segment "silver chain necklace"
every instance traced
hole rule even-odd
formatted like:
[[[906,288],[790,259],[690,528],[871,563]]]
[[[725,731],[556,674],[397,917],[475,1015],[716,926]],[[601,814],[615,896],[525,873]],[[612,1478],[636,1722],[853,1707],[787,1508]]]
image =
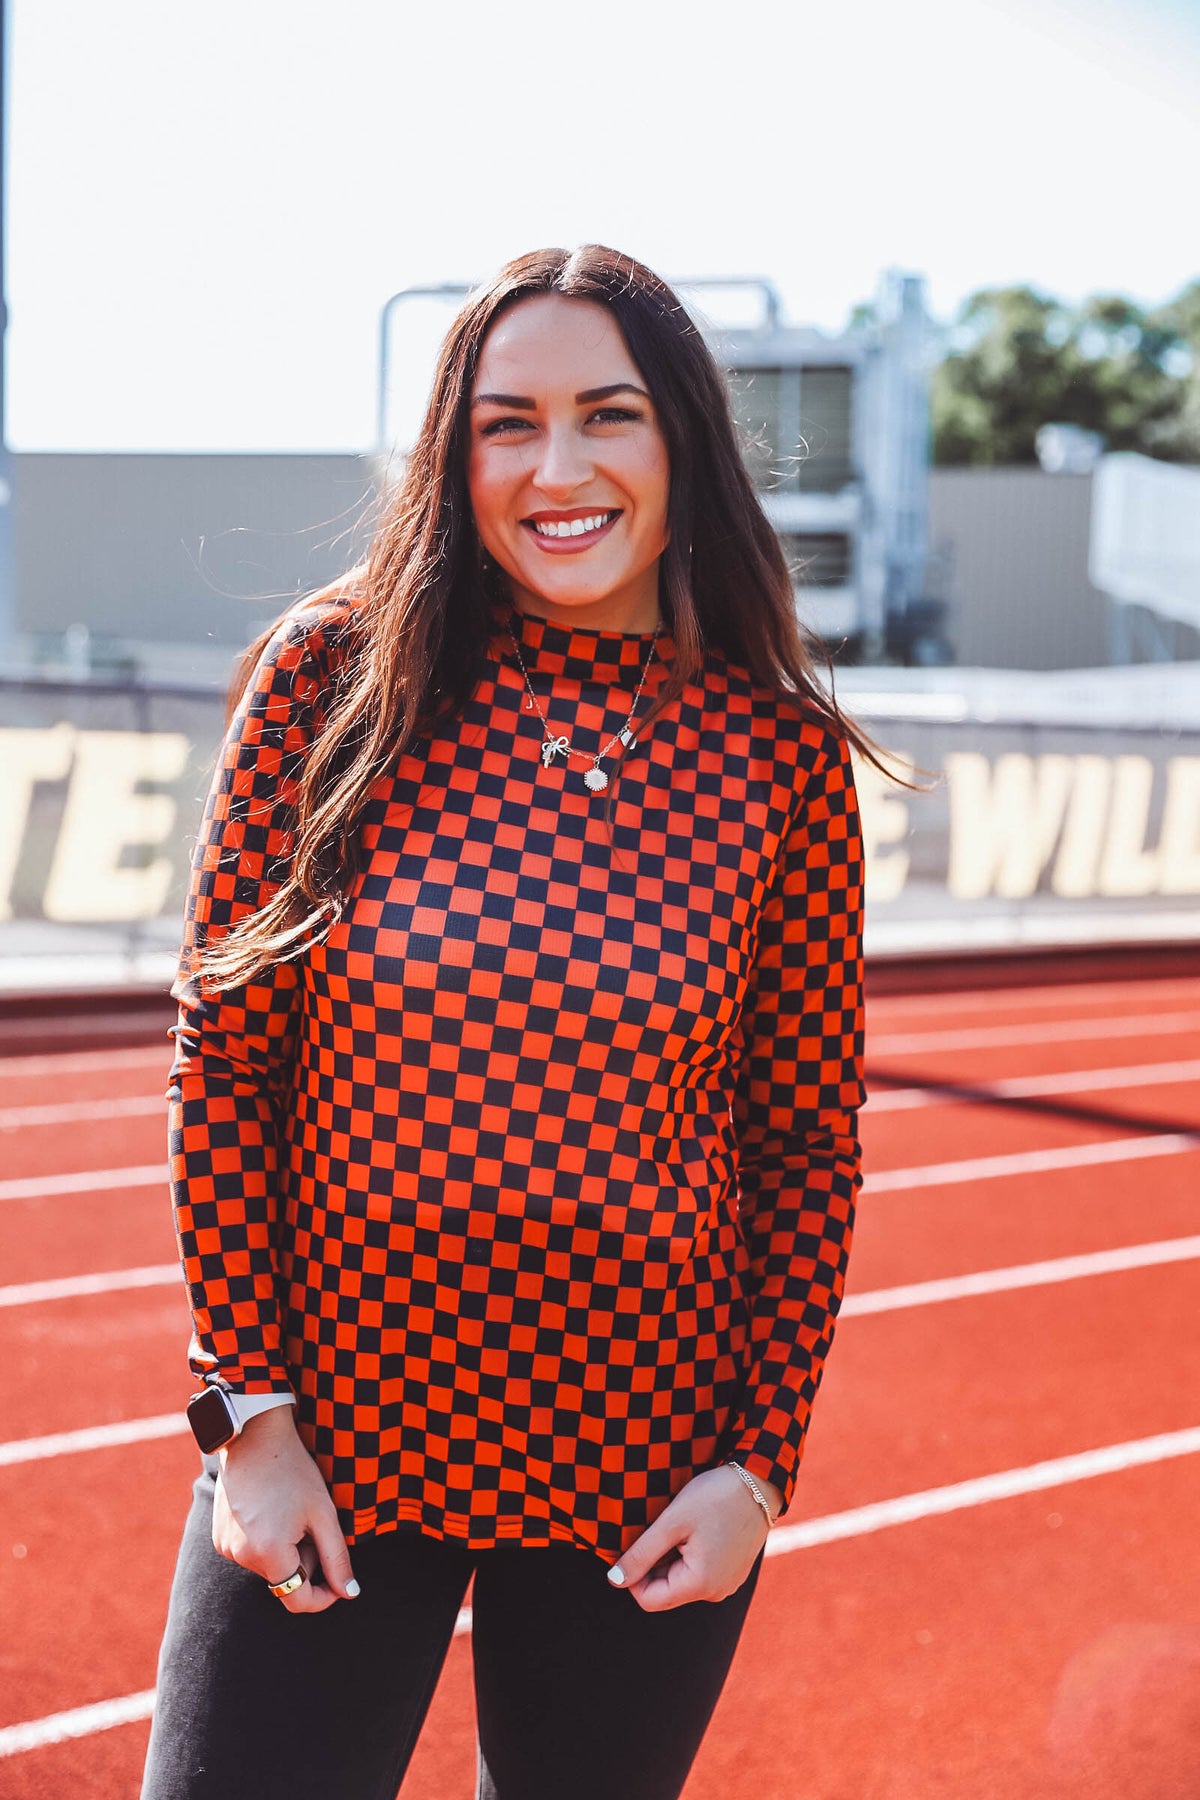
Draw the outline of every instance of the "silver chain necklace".
[[[586,787],[593,793],[602,793],[609,787],[609,776],[600,766],[601,759],[606,756],[620,743],[629,748],[636,737],[632,729],[636,709],[651,663],[654,659],[657,641],[662,632],[661,626],[653,635],[649,649],[625,724],[591,760],[593,766],[585,771],[583,779]],[[556,755],[590,757],[588,752],[576,750],[565,734],[556,734],[543,711],[529,678],[518,641],[509,623],[508,631],[529,695],[529,708],[535,710],[542,722],[546,734],[541,749],[543,767],[549,767]]]

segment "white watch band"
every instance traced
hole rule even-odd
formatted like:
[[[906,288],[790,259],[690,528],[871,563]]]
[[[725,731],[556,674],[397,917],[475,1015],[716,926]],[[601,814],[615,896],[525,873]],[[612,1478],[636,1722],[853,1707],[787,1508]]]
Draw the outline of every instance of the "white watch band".
[[[233,1394],[226,1392],[237,1418],[239,1433],[251,1417],[281,1405],[295,1405],[295,1400],[292,1394],[275,1393],[251,1396],[240,1394]]]

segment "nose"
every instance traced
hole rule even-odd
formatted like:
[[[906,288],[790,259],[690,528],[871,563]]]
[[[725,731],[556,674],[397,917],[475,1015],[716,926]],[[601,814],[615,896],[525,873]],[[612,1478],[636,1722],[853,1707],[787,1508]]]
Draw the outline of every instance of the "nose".
[[[564,425],[547,429],[541,439],[538,456],[532,475],[533,485],[551,502],[563,502],[591,478],[595,468],[586,443],[575,430]]]

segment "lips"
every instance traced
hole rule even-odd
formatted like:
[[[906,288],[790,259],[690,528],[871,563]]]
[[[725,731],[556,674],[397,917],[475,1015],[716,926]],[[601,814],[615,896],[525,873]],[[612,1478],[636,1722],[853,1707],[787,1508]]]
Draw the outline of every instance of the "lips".
[[[540,548],[552,553],[574,552],[587,549],[609,533],[621,515],[620,509],[591,508],[565,513],[538,513],[523,520],[522,525],[535,540]]]

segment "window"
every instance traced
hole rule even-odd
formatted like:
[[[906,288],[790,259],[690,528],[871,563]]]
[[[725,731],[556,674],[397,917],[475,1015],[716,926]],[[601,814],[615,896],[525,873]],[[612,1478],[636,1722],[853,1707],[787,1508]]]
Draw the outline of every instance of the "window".
[[[800,589],[818,587],[841,587],[851,582],[851,541],[846,533],[780,533],[780,540],[796,586]]]
[[[788,481],[781,465],[780,445],[784,440],[785,425],[782,416],[792,398],[790,390],[795,387],[795,371],[771,368],[730,370],[729,381],[734,414],[741,433],[744,459],[755,487],[762,491],[795,491],[795,480]]]
[[[808,454],[799,466],[799,487],[801,492],[837,492],[853,480],[852,428],[853,372],[848,366],[808,366],[800,372],[800,433],[808,447]]]
[[[745,458],[753,481],[758,490],[779,493],[836,493],[854,479],[852,451],[853,370],[847,366],[812,365],[807,367],[742,368],[728,372],[734,413],[742,433]]]

